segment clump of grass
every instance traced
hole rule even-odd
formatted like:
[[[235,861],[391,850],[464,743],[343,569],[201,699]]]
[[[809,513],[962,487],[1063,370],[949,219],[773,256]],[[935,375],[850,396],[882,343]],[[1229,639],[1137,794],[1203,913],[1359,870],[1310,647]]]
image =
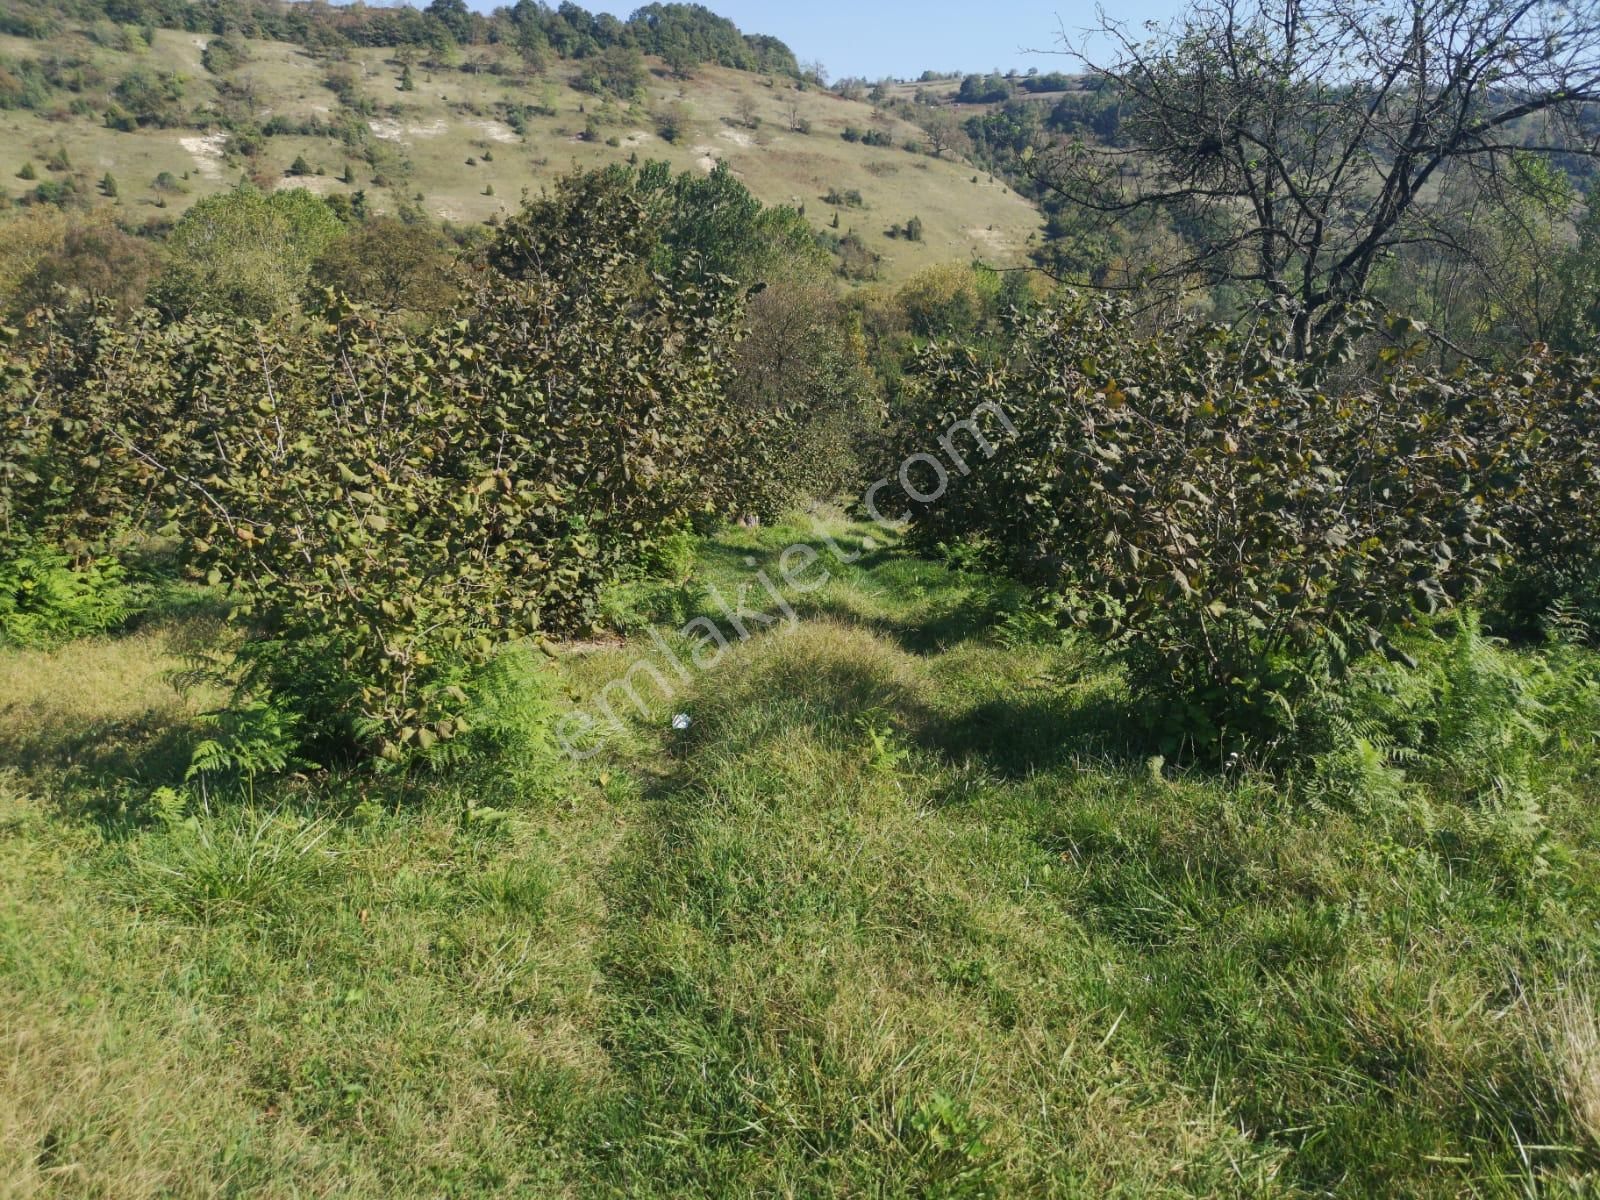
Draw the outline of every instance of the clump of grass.
[[[1559,1089],[1574,1126],[1588,1140],[1591,1150],[1600,1151],[1600,1014],[1593,993],[1585,988],[1575,988],[1566,994],[1556,1008],[1552,1053]]]
[[[282,813],[233,810],[168,835],[143,837],[130,848],[120,882],[111,889],[128,905],[199,923],[243,918],[265,924],[286,919],[306,894],[317,891],[328,863],[324,843],[331,826],[325,821],[299,821]]]
[[[473,874],[466,883],[466,891],[477,903],[536,922],[544,915],[554,885],[548,864],[535,860],[503,863]]]

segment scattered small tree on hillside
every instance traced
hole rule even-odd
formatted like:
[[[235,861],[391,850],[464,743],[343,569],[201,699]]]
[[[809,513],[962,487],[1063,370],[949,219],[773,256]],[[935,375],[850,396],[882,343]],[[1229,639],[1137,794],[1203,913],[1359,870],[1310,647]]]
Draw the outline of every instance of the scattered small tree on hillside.
[[[673,101],[654,113],[657,134],[664,140],[672,144],[680,142],[688,133],[691,117],[691,112],[687,105],[680,101]]]
[[[166,244],[168,265],[153,290],[161,306],[175,314],[206,312],[265,317],[295,305],[308,278],[312,261],[344,228],[324,201],[302,188],[266,193],[248,185],[200,199],[176,225]]]
[[[105,302],[115,313],[126,314],[143,304],[150,282],[162,265],[159,251],[152,242],[119,230],[106,210],[83,218],[70,218],[59,243],[40,255],[18,282],[9,313],[13,318],[38,307],[66,302],[71,309],[85,302]]]
[[[935,158],[942,157],[948,152],[957,155],[968,152],[972,144],[954,114],[943,108],[930,108],[921,118],[921,126],[925,132],[928,149]]]

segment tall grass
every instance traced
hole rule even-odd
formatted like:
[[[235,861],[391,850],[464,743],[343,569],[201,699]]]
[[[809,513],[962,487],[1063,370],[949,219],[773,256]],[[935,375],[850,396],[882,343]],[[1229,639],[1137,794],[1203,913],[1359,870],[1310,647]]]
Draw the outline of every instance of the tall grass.
[[[1467,620],[1411,647],[1418,666],[1370,665],[1303,728],[1314,755],[1290,777],[1174,769],[1139,740],[1121,675],[1085,640],[1061,633],[1000,583],[878,545],[805,598],[799,628],[756,635],[641,716],[585,764],[553,752],[548,722],[592,697],[654,642],[511,659],[480,687],[480,750],[403,778],[321,775],[214,787],[206,800],[110,823],[73,798],[109,776],[69,768],[51,722],[124,730],[136,718],[193,741],[206,732],[152,691],[173,650],[146,635],[0,656],[0,675],[47,691],[53,662],[73,672],[70,706],[14,703],[0,712],[4,742],[33,748],[1,789],[0,1188],[19,1195],[1580,1196],[1600,1186],[1600,1096],[1593,964],[1600,949],[1600,787],[1595,654],[1567,642],[1513,650]],[[694,581],[729,592],[808,530],[733,531],[695,546]],[[126,773],[122,788],[153,794],[154,776]],[[840,546],[858,546],[866,530],[832,525]]]

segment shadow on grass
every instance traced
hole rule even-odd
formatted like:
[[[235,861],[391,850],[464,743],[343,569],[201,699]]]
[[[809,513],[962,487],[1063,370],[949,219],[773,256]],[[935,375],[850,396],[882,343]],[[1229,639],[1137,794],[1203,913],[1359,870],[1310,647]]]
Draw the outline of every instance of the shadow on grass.
[[[905,619],[867,614],[835,598],[823,596],[816,599],[802,598],[793,604],[802,619],[826,618],[861,628],[890,640],[908,653],[928,657],[990,634],[1006,611],[1002,601],[992,596],[974,595],[966,600],[919,619]]]
[[[819,539],[802,538],[781,545],[746,547],[719,540],[702,543],[697,551],[700,566],[708,570],[712,582],[727,581],[729,576],[743,577],[756,588],[755,573],[765,570],[774,584],[781,586],[782,578],[779,563],[782,553],[792,545],[809,545],[819,553],[816,562],[835,572],[842,566],[850,571],[869,572],[908,556],[898,547],[881,546],[871,551],[859,551],[842,565],[826,547],[819,548]],[[796,578],[809,578],[815,571],[814,565],[806,571],[796,570]]]
[[[154,628],[189,629],[188,640],[197,646],[215,643],[230,610],[229,600],[220,588],[206,588],[191,584],[167,582],[156,590],[148,605],[134,615],[121,632],[128,633]]]
[[[1130,765],[1145,762],[1154,750],[1128,700],[1099,687],[1083,697],[1060,691],[985,700],[953,717],[933,719],[919,729],[918,743],[955,763],[976,763],[1001,778],[1016,780],[1075,761],[1092,760],[1109,765]]]
[[[124,822],[130,805],[140,803],[154,788],[182,784],[196,736],[185,715],[171,709],[151,709],[137,715],[83,725],[79,715],[38,706],[7,705],[0,713],[6,731],[0,734],[0,760],[36,780],[48,780],[47,795],[61,816],[90,817],[108,826]]]
[[[939,584],[962,593],[955,602],[933,601],[938,606],[929,611],[931,596],[907,596],[904,582],[881,578],[874,573],[894,565],[920,562],[898,547],[881,547],[841,564],[824,548],[814,564],[797,573],[797,580],[815,580],[818,564],[840,582],[885,594],[888,607],[922,605],[924,611],[903,617],[865,612],[826,590],[799,594],[784,585],[779,561],[783,548],[747,548],[718,541],[703,546],[699,556],[706,579],[729,604],[739,603],[738,588],[744,587],[743,602],[760,611],[776,611],[776,604],[756,576],[763,571],[801,619],[829,619],[883,636],[910,653],[925,657],[988,634],[1015,604],[1004,588],[956,578],[940,579]],[[708,615],[716,616],[716,606],[707,601]]]
[[[178,587],[138,615],[116,637],[87,640],[48,654],[37,653],[23,673],[22,696],[0,703],[0,764],[26,778],[60,815],[89,817],[109,826],[123,824],[156,788],[182,784],[198,734],[191,705],[169,688],[150,686],[174,664],[217,646],[223,625],[219,597],[199,589]]]

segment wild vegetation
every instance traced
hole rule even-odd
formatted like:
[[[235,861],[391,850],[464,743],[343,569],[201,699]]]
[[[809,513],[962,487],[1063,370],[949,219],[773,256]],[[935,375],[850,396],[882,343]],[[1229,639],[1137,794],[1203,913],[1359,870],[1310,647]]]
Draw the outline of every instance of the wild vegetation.
[[[211,610],[157,608],[127,635],[1,657],[7,757],[0,1025],[7,1042],[0,1156],[22,1194],[409,1193],[499,1194],[528,1189],[607,1195],[803,1192],[1458,1195],[1580,1194],[1597,1158],[1593,1115],[1596,657],[1567,643],[1512,651],[1466,623],[1406,642],[1418,665],[1366,664],[1342,692],[1353,735],[1290,778],[1173,770],[1138,735],[1123,674],[1085,635],[1060,636],[1014,583],[907,553],[882,528],[824,521],[715,535],[633,594],[663,605],[682,577],[729,594],[821,529],[853,563],[823,551],[830,582],[796,601],[798,628],[756,636],[669,698],[644,683],[645,707],[597,758],[574,765],[540,732],[560,706],[587,703],[653,645],[647,640],[509,662],[493,719],[529,738],[514,755],[405,779],[320,771],[257,787],[254,805],[220,768],[185,786],[186,747],[220,732],[166,682],[218,630]]]
[[[821,86],[824,72],[700,9],[653,5],[626,22],[530,4],[484,16],[443,0],[423,11],[257,5],[215,12],[201,65],[222,80],[288,43],[318,60],[346,119],[364,112],[364,49],[404,93],[488,75],[512,52],[531,74],[570,63],[589,145],[661,79],[768,71],[788,135],[877,154],[876,170],[770,204],[727,163],[650,158],[574,167],[501,209],[506,138],[453,149],[493,219],[441,226],[357,187],[364,171],[407,171],[382,153],[323,188],[159,182],[184,213],[154,236],[118,220],[131,172],[97,165],[100,210],[31,202],[9,212],[0,246],[0,843],[0,1181],[19,1195],[1591,1196],[1600,1186],[1600,517],[1600,387],[1584,77],[1540,101],[1567,122],[1534,139],[1511,76],[1405,93],[1456,97],[1455,140],[1345,174],[1352,126],[1396,120],[1397,92],[1360,97],[1301,37],[1334,54],[1359,7],[1296,8],[1287,25],[1203,6],[1091,82],[1054,73]],[[941,169],[998,198],[964,154],[1051,199],[1044,271],[1002,270],[949,253],[941,211],[892,201],[894,179]],[[191,86],[152,65],[115,88],[118,139],[182,126]],[[12,35],[126,43],[128,9],[20,8]],[[1583,63],[1600,38],[1560,13],[1562,38],[1525,40],[1517,65]],[[1459,188],[1411,188],[1424,152],[1472,159],[1488,155],[1465,210]],[[1176,115],[1238,117],[1202,162],[1182,158]],[[1410,236],[1470,210],[1482,264]],[[823,139],[792,98],[878,109]],[[26,167],[65,194],[83,157],[63,142]],[[203,10],[179,3],[138,9],[151,48]],[[740,92],[726,127],[746,138],[777,122],[756,92]],[[1523,19],[1487,0],[1439,0],[1465,23]],[[1225,62],[1199,32],[1222,19],[1250,32]],[[650,115],[677,142],[698,120],[682,98]],[[892,245],[936,256],[926,268],[882,279]],[[72,85],[19,67],[24,99]],[[908,117],[920,128],[914,156],[884,156]],[[296,182],[328,178],[305,150],[286,162]],[[1356,219],[1389,178],[1398,207]],[[1115,267],[1145,249],[1178,272]]]
[[[935,158],[916,123],[832,93],[772,39],[743,34],[701,7],[670,5],[641,10],[631,22],[531,4],[485,16],[439,4],[425,10],[262,5],[229,10],[188,2],[149,9],[58,9],[29,36],[0,36],[0,206],[79,227],[89,214],[158,251],[185,211],[246,181],[260,192],[303,189],[319,197],[349,226],[382,217],[468,241],[516,211],[522,194],[550,186],[573,169],[658,160],[706,173],[725,162],[764,203],[800,208],[831,248],[847,243],[834,265],[850,278],[901,280],[934,263],[979,255],[999,265],[1019,264],[1040,223],[1036,209],[1001,183],[979,182],[947,153]],[[856,194],[859,211],[824,199],[833,191]],[[924,236],[895,236],[914,217]],[[103,162],[116,163],[112,189],[104,186]]]

